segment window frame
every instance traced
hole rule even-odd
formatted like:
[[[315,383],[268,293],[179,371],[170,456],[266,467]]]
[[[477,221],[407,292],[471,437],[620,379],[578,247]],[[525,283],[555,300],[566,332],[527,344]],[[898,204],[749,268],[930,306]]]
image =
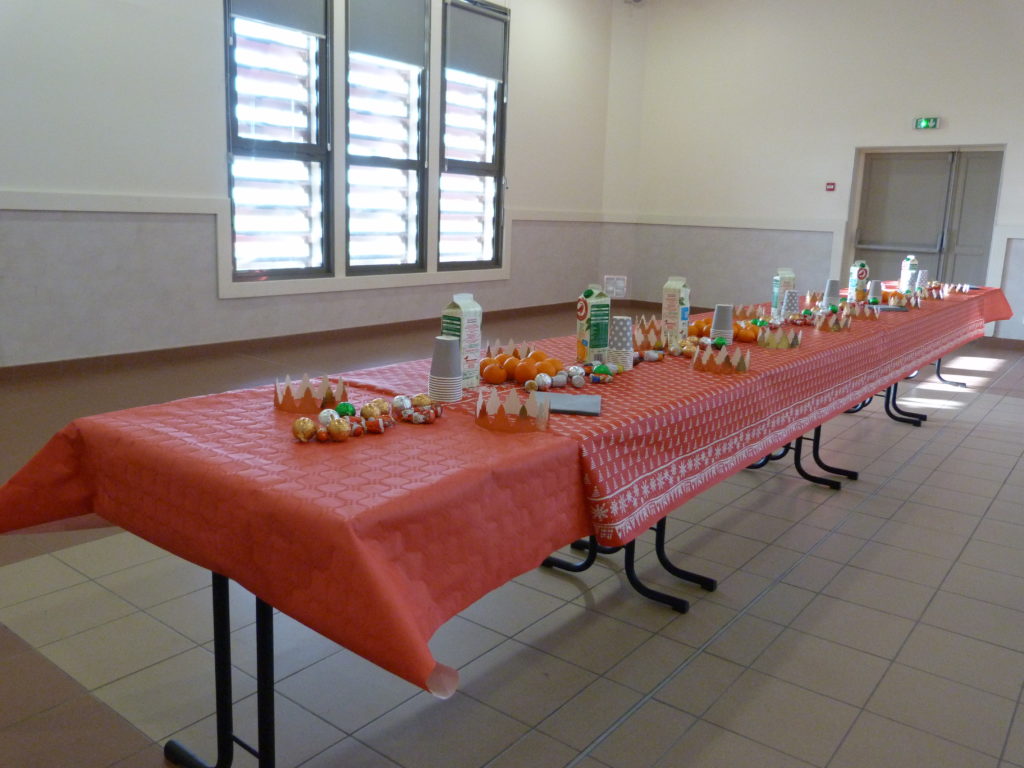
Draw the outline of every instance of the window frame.
[[[226,78],[229,224],[231,231],[231,260],[232,280],[238,283],[335,277],[333,223],[333,154],[331,144],[333,130],[331,102],[333,73],[332,40],[332,1],[325,2],[325,33],[317,47],[316,62],[317,71],[316,94],[316,140],[306,143],[247,138],[240,136],[237,112],[239,94],[235,86],[237,75],[236,51],[237,39],[233,21],[240,18],[284,28],[279,24],[233,12],[229,0],[224,3]],[[231,167],[236,158],[280,159],[319,163],[321,171],[321,236],[322,264],[317,267],[284,268],[269,270],[238,270],[235,250],[235,228],[236,212],[233,194],[234,185]],[[304,30],[296,30],[305,34],[315,34]]]
[[[441,81],[440,96],[440,134],[437,139],[440,150],[440,170],[438,178],[445,173],[479,176],[492,176],[495,181],[495,210],[493,256],[490,261],[458,261],[442,263],[437,253],[437,268],[441,273],[468,270],[487,270],[502,267],[504,258],[505,205],[505,160],[507,125],[507,93],[508,89],[510,10],[483,0],[444,0],[442,27],[444,38],[439,76]],[[498,86],[496,94],[494,157],[490,163],[446,158],[444,141],[445,119],[447,111],[447,89],[449,12],[452,6],[460,7],[469,12],[479,13],[502,22],[504,27],[503,77]],[[435,240],[440,243],[440,221],[442,214],[438,209],[439,232]]]
[[[345,208],[335,203],[344,199],[346,170],[333,155],[330,180],[324,192],[333,201],[323,209],[329,214],[324,227],[331,232],[330,259],[334,268],[330,273],[281,277],[276,272],[264,278],[240,280],[234,272],[233,213],[230,203],[230,178],[224,209],[216,214],[218,237],[218,297],[226,299],[379,290],[434,285],[453,285],[507,280],[511,278],[510,221],[506,215],[505,178],[501,178],[502,205],[499,210],[501,227],[498,242],[502,257],[499,264],[487,263],[474,267],[467,262],[445,269],[439,269],[437,252],[439,211],[440,143],[442,139],[439,108],[434,108],[425,120],[429,132],[427,142],[426,220],[422,232],[427,239],[423,269],[418,271],[386,271],[346,275],[340,266],[348,260],[339,243],[347,242]],[[429,0],[430,27],[427,83],[422,93],[428,104],[441,105],[441,78],[433,75],[441,71],[444,40],[442,18],[445,0]],[[329,58],[333,63],[328,72],[330,103],[334,106],[328,143],[333,154],[341,146],[347,148],[347,128],[336,105],[347,103],[347,72],[339,66],[336,48]],[[333,41],[347,40],[346,15],[336,4],[344,0],[327,0],[327,30]],[[233,93],[229,76],[225,76],[227,115],[232,115]],[[224,30],[230,30],[230,6],[225,1]],[[225,45],[225,57],[229,67],[232,54]],[[507,155],[507,135],[501,146],[502,155]],[[230,157],[228,153],[225,167],[229,169]],[[511,54],[506,47],[506,61]]]

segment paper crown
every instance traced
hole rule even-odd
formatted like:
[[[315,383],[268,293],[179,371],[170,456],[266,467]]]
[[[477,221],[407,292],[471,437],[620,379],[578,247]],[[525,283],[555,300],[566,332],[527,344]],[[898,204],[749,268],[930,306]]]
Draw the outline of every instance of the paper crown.
[[[731,351],[727,347],[717,350],[709,346],[693,357],[693,370],[710,373],[725,374],[745,373],[750,371],[750,351],[735,348]]]
[[[872,305],[865,302],[846,302],[843,306],[843,313],[851,317],[872,320],[876,320],[880,318],[881,311],[878,305]]]
[[[275,379],[274,408],[287,412],[303,414],[313,414],[327,408],[334,408],[337,404],[348,400],[347,387],[339,376],[337,385],[333,385],[328,376],[324,375],[318,383],[311,382],[307,374],[304,374],[300,383],[293,383],[288,375],[282,383]]]
[[[653,349],[664,349],[665,343],[661,319],[655,316],[648,318],[642,315],[633,325],[633,349],[637,352],[642,352]]]
[[[759,318],[765,316],[766,310],[763,305],[738,305],[733,307],[733,320],[750,320]]]
[[[503,397],[497,389],[492,389],[486,399],[483,390],[479,392],[476,410],[476,423],[481,427],[495,431],[508,432],[526,432],[543,431],[547,429],[550,412],[550,401],[539,401],[532,391],[525,401],[520,399],[516,389],[509,390]]]
[[[757,337],[757,344],[762,347],[770,349],[789,349],[798,347],[802,341],[802,331],[780,329],[772,330],[763,325]]]
[[[842,331],[851,329],[852,323],[852,316],[846,313],[829,313],[818,314],[815,318],[814,325],[817,330],[824,331]]]

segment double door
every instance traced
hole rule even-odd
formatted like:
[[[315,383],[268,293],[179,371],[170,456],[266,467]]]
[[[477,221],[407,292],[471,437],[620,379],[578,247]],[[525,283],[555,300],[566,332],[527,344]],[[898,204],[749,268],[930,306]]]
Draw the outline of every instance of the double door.
[[[873,279],[897,279],[902,258],[913,253],[931,278],[947,282],[981,285],[985,283],[1002,163],[1002,152],[993,150],[958,150],[954,151],[870,152],[865,154],[858,223],[855,242],[855,258],[868,262]]]

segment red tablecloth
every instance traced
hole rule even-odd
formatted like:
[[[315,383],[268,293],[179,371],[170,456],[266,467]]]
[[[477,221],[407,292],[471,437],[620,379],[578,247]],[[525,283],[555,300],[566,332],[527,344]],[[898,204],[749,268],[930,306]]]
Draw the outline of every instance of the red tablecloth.
[[[453,691],[458,675],[434,660],[426,643],[439,625],[484,594],[537,564],[555,549],[594,531],[609,545],[627,541],[685,499],[910,372],[983,333],[983,324],[1012,314],[1000,290],[984,289],[905,313],[887,313],[878,321],[859,321],[846,333],[807,332],[800,350],[753,350],[752,373],[728,376],[693,372],[682,358],[644,364],[610,384],[587,389],[604,396],[602,417],[552,416],[548,432],[516,435],[490,433],[471,423],[475,393],[433,425],[405,425],[340,444],[297,444],[289,433],[293,416],[273,410],[271,386],[195,398],[78,419],[59,433],[0,490],[0,532],[93,512],[180,556],[233,579],[298,620],[408,680],[443,695]],[[346,374],[352,401],[423,390],[428,364],[421,361]],[[574,340],[562,338],[539,342],[540,347],[569,360]]]

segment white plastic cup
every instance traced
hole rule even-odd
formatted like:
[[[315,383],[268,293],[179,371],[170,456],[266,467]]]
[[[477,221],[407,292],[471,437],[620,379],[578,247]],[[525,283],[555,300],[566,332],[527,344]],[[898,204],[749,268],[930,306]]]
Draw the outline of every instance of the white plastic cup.
[[[869,284],[868,300],[877,299],[880,301],[882,298],[883,289],[881,280],[871,280]]]
[[[840,281],[837,279],[829,279],[826,283],[823,300],[826,305],[838,304],[840,297]]]
[[[459,337],[444,335],[435,337],[432,362],[430,372],[432,376],[439,378],[461,378],[462,372],[462,364]]]

